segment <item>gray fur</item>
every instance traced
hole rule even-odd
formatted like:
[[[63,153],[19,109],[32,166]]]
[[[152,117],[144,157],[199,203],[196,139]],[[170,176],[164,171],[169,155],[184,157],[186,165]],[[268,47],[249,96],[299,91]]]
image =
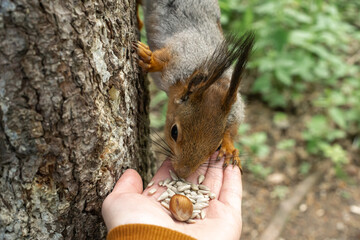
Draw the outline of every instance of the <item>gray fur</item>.
[[[169,87],[179,81],[183,81],[189,77],[199,65],[212,55],[215,49],[224,39],[223,35],[218,25],[220,21],[220,11],[217,0],[146,0],[144,6],[146,32],[149,46],[152,51],[166,47],[170,50],[171,59],[161,74],[157,73],[151,75],[158,87],[168,93]],[[244,104],[241,99],[240,94],[238,94],[237,101],[232,107],[228,120],[228,126],[235,123],[242,121],[244,117]],[[225,73],[231,79],[232,68]]]

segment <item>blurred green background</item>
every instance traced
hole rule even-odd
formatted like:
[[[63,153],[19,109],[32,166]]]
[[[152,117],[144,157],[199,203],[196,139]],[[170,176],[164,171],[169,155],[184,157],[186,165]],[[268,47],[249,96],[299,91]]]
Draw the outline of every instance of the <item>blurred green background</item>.
[[[219,0],[222,13],[221,22],[225,33],[230,32],[240,34],[248,30],[254,30],[257,38],[254,52],[248,66],[247,80],[241,91],[250,111],[246,122],[239,129],[239,141],[236,146],[240,148],[245,170],[263,179],[274,171],[271,164],[270,153],[277,150],[294,151],[299,147],[306,152],[303,158],[297,161],[299,174],[306,175],[318,161],[331,161],[338,177],[346,178],[347,174],[343,166],[354,162],[359,164],[360,132],[360,44],[360,0],[350,0],[327,1],[319,0],[309,1],[291,0]],[[166,105],[166,94],[151,84],[151,126],[161,132],[165,123]],[[256,129],[257,121],[251,121],[252,108],[267,121],[271,129]],[[270,138],[272,125],[281,129],[281,136]],[[296,129],[297,134],[288,134],[292,128]],[[261,108],[253,106],[254,102],[260,102]],[[297,120],[301,124],[293,124]],[[265,111],[270,113],[261,115]]]

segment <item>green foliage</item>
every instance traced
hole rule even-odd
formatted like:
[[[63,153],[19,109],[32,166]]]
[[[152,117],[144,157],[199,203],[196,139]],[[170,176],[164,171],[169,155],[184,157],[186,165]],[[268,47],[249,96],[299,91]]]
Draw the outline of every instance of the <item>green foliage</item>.
[[[249,132],[250,126],[247,124],[242,124],[239,128],[238,135],[239,133],[239,142],[234,145],[238,148],[240,152],[240,157],[245,168],[249,170],[255,175],[261,178],[264,178],[269,175],[272,171],[272,169],[268,167],[264,167],[262,164],[257,162],[257,158],[258,159],[266,157],[269,153],[270,149],[266,142],[267,141],[267,137],[266,133],[262,132],[258,132],[251,134]]]
[[[250,171],[252,173],[256,176],[261,178],[264,179],[272,172],[272,169],[269,167],[265,167],[260,163],[249,163],[247,167]]]
[[[308,174],[311,167],[311,164],[307,163],[309,162],[304,162],[302,163],[301,164],[299,170],[300,174],[305,175],[307,175]]]
[[[277,143],[277,149],[284,150],[288,150],[292,149],[295,145],[295,143],[296,143],[294,139],[284,139]]]
[[[310,89],[315,82],[327,86],[333,86],[337,79],[347,76],[354,68],[344,61],[344,54],[353,38],[360,39],[359,34],[354,34],[355,30],[353,26],[342,20],[341,12],[335,4],[324,1],[276,0],[261,1],[263,0],[241,1],[240,5],[238,0],[219,0],[223,15],[221,21],[225,29],[232,31],[252,29],[256,31],[257,41],[255,47],[256,51],[249,65],[259,73],[252,89],[254,93],[260,93],[263,99],[268,102],[270,106],[286,108],[289,104],[298,105],[304,98],[304,92]]]
[[[323,147],[327,142],[331,142],[337,139],[340,139],[345,137],[345,133],[341,130],[331,129],[328,119],[324,117],[326,116],[321,115],[317,115],[313,117],[307,123],[307,129],[305,130],[303,134],[303,138],[307,141],[307,148],[308,152],[313,153],[319,153]]]
[[[256,157],[261,158],[265,157],[268,155],[269,151],[269,147],[266,143],[267,139],[267,137],[266,133],[262,132],[258,132],[251,134],[248,133],[249,127],[250,126],[246,124],[242,124],[240,127],[238,132],[240,136],[239,143],[239,145],[240,149],[244,149],[249,154]]]
[[[331,143],[337,140],[342,139],[346,136],[344,131],[336,129],[332,129],[329,125],[329,121],[322,115],[317,115],[312,118],[307,124],[307,129],[303,132],[303,137],[307,142],[307,148],[308,152],[315,154],[319,154],[331,160],[333,163],[338,176],[343,176],[344,174],[342,170],[344,164],[348,163],[348,157],[346,151],[342,147],[342,146],[336,143]],[[331,131],[328,130],[331,129]]]
[[[284,199],[289,192],[289,190],[287,186],[281,185],[277,185],[279,186],[275,186],[274,190],[270,194],[272,198],[277,198],[281,200]]]
[[[289,123],[287,114],[286,114],[283,112],[276,112],[273,118],[273,122],[277,127],[281,128],[285,128],[287,127]]]
[[[152,83],[150,87],[153,91],[151,102],[150,105],[151,112],[150,110],[150,127],[157,129],[162,129],[165,124],[166,119],[167,105],[167,96],[165,92],[163,91],[156,90],[154,85]]]
[[[251,153],[261,158],[262,157],[266,157],[269,152],[269,148],[265,143],[267,139],[266,133],[262,132],[258,132],[247,136],[243,136],[240,140],[240,144],[244,146],[247,146]]]
[[[359,134],[360,124],[360,77],[350,77],[344,79],[337,84],[336,90],[331,88],[326,88],[315,102],[314,104],[316,107],[324,109],[327,114],[332,121],[336,124],[337,128],[341,129],[347,133],[353,135]]]

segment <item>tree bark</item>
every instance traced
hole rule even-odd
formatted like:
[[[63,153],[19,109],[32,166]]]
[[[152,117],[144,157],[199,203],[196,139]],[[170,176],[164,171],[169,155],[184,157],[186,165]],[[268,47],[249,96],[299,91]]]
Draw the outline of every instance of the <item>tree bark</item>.
[[[150,162],[148,134],[148,96],[147,87],[139,72],[131,47],[131,42],[138,39],[135,5],[135,1],[125,0],[2,0],[0,11],[0,167],[0,239],[100,239],[105,237],[106,229],[101,217],[101,205],[103,200],[111,190],[123,171],[128,168],[136,168],[145,180],[149,177]]]

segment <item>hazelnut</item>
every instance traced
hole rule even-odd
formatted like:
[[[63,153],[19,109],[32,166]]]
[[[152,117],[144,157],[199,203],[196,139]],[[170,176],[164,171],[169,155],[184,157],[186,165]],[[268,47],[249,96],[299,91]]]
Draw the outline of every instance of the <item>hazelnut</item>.
[[[190,219],[192,215],[193,211],[193,205],[190,199],[183,195],[177,194],[176,194],[170,199],[169,209],[175,219],[179,221],[186,221]]]

